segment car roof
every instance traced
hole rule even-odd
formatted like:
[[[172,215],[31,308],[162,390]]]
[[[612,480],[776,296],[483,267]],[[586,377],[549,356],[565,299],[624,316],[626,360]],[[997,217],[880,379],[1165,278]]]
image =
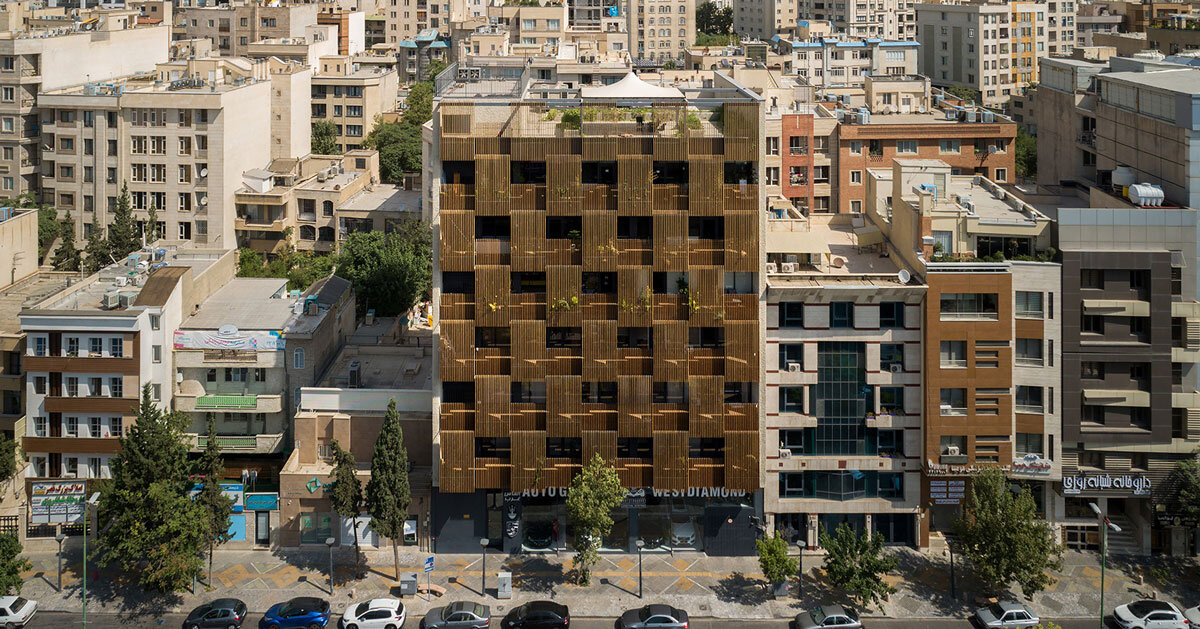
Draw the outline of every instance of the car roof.
[[[532,601],[526,604],[526,610],[529,612],[538,612],[547,611],[562,615],[567,612],[566,606],[560,604],[552,601]]]
[[[674,616],[676,609],[666,604],[653,604],[645,606],[649,615],[663,615]]]
[[[1128,607],[1132,607],[1135,605],[1141,610],[1148,612],[1165,611],[1176,611],[1175,607],[1168,602],[1164,601],[1145,599],[1130,603]]]
[[[369,609],[397,609],[400,604],[399,600],[387,598],[378,598],[367,601]]]
[[[0,596],[0,606],[7,606],[16,601],[20,597],[16,596]]]
[[[997,603],[1002,610],[1006,612],[1010,611],[1019,610],[1023,611],[1026,609],[1024,605],[1013,601],[1001,601]]]
[[[323,608],[325,604],[322,599],[315,597],[296,597],[287,602],[290,608],[291,607],[301,608],[307,610],[318,610]]]
[[[842,605],[824,605],[820,608],[826,615],[835,616],[846,616],[848,615],[845,609]]]
[[[238,599],[232,598],[219,598],[207,604],[212,608],[217,609],[231,609],[235,608],[239,605],[244,605],[244,603]]]

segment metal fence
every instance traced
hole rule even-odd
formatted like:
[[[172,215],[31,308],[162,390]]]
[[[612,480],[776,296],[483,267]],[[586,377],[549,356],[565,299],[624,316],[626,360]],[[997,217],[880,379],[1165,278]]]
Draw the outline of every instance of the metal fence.
[[[11,535],[16,536],[19,530],[18,526],[18,516],[0,516],[0,535]]]
[[[27,526],[26,536],[29,538],[52,538],[56,536],[57,532],[57,528],[51,524],[32,524]]]

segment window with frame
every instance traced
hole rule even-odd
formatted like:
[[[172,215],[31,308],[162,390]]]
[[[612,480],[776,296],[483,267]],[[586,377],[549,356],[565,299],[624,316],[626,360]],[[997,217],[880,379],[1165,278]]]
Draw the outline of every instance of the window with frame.
[[[1015,395],[1015,410],[1019,413],[1025,413],[1040,414],[1044,412],[1044,391],[1042,387],[1017,385]]]
[[[967,415],[966,392],[966,388],[940,388],[940,413],[942,416],[953,415]]]
[[[66,397],[77,397],[79,394],[79,377],[68,377],[66,380]]]
[[[966,340],[944,340],[940,342],[940,359],[939,366],[942,368],[964,368],[967,366],[966,345]]]
[[[918,152],[918,144],[916,140],[897,140],[896,145],[896,149],[897,153],[906,154],[914,154]]]
[[[123,398],[123,378],[119,376],[114,377],[110,377],[109,382],[109,397],[116,398]]]
[[[848,301],[830,302],[830,328],[850,328],[854,327],[854,303]]]
[[[78,432],[79,420],[77,416],[67,416],[65,419],[65,432],[67,436],[73,437],[77,437],[79,436]]]
[[[1043,435],[1039,433],[1022,433],[1018,432],[1015,436],[1014,450],[1017,457],[1022,457],[1028,454],[1044,455],[1043,442]]]
[[[780,386],[779,401],[780,412],[793,413],[804,413],[803,397],[804,387],[800,386]]]
[[[1044,318],[1043,293],[1039,291],[1016,291],[1015,296],[1015,304],[1016,316],[1020,318],[1025,318],[1040,319]]]
[[[1081,274],[1080,289],[1104,289],[1104,271],[1101,269],[1082,269]]]
[[[1029,366],[1040,367],[1044,365],[1043,352],[1043,339],[1029,338],[1017,338],[1015,341],[1015,361],[1018,366]]]
[[[1104,334],[1105,320],[1102,315],[1095,315],[1081,314],[1081,320],[1080,329],[1081,333],[1090,334]]]
[[[943,293],[940,297],[940,316],[941,320],[964,319],[977,319],[994,320],[998,319],[998,298],[996,293]]]
[[[779,305],[780,316],[779,325],[782,328],[798,328],[803,327],[803,308],[804,304],[801,302],[781,302]]]
[[[779,474],[779,496],[782,498],[793,498],[804,497],[804,472],[784,472]]]
[[[804,343],[779,343],[779,371],[791,371],[794,364],[797,370],[803,370],[803,361],[804,347]]]
[[[884,414],[893,414],[895,415],[904,414],[904,386],[882,386],[879,388],[880,402],[880,412]]]
[[[900,329],[905,327],[905,302],[882,302],[880,305],[880,327],[884,329]]]
[[[894,365],[901,372],[904,368],[904,345],[900,343],[882,343],[880,346],[880,369],[884,371],[891,371]]]

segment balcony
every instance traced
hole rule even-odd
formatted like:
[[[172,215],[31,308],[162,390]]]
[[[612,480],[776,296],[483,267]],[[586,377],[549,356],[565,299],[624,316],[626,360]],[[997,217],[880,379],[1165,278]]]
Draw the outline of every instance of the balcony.
[[[235,229],[240,230],[275,231],[282,232],[288,227],[285,214],[277,217],[258,217],[243,215],[238,215],[235,222]]]
[[[207,394],[199,395],[176,392],[175,397],[175,409],[182,412],[211,411],[236,412],[277,413],[282,411],[282,396],[278,394],[269,395],[265,394]]]
[[[241,435],[216,435],[217,448],[222,452],[267,454],[281,452],[284,441],[282,432],[273,434]],[[190,449],[195,452],[204,450],[207,446],[207,435],[192,435],[193,441]]]
[[[254,351],[210,349],[206,350],[175,350],[176,368],[197,368],[244,367],[283,368],[284,364],[283,352],[271,351]]]
[[[135,375],[139,373],[139,364],[134,358],[120,357],[84,356],[85,355],[65,356],[24,356],[24,368],[26,372],[100,373]]]
[[[1085,403],[1106,406],[1139,407],[1150,407],[1150,394],[1146,391],[1121,389],[1083,389],[1083,396]]]
[[[57,396],[50,396],[45,399],[45,412],[50,413],[81,413],[86,412],[124,414],[135,414],[138,406],[138,398],[112,397],[95,397],[79,396],[75,397]]]

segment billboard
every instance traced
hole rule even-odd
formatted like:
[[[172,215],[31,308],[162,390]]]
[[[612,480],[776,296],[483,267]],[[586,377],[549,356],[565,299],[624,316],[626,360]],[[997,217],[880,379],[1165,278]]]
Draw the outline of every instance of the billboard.
[[[82,521],[86,500],[86,481],[33,482],[30,500],[30,514],[32,523],[37,524],[62,523],[72,523]]]

